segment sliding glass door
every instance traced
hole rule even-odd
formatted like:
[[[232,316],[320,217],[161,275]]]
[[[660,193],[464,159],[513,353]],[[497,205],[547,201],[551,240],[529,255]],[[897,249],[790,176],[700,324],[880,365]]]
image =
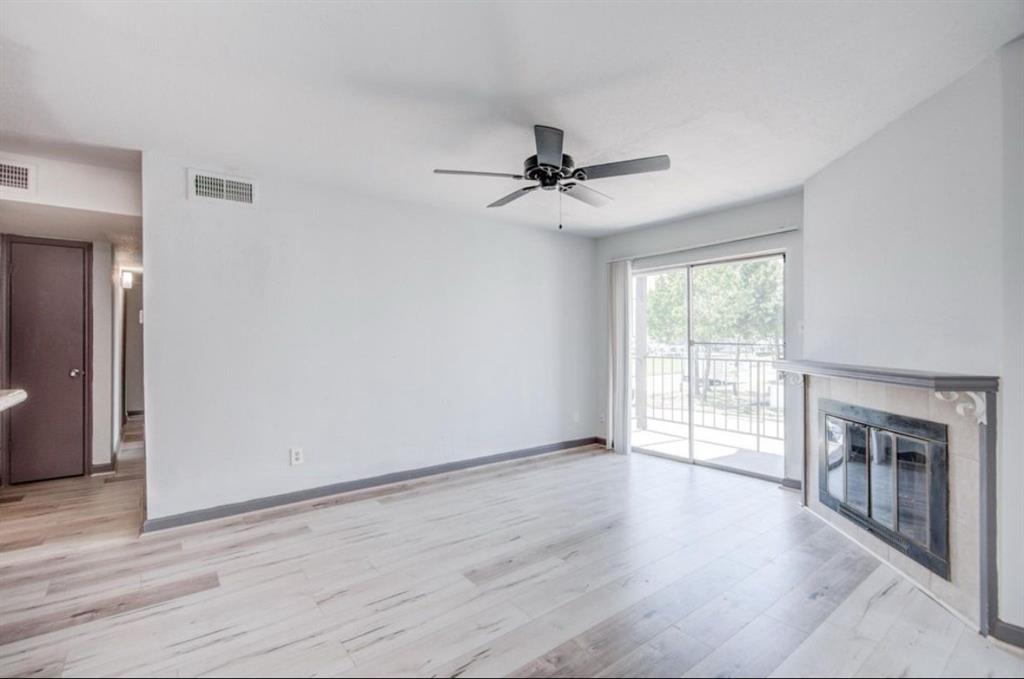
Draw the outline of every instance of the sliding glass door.
[[[633,447],[637,450],[775,479],[784,477],[783,380],[771,364],[784,353],[784,256],[772,256],[695,265],[634,275],[633,362]]]
[[[691,459],[690,438],[689,331],[689,268],[682,268],[662,272],[634,275],[633,336],[633,429],[630,442],[633,448],[678,458]]]

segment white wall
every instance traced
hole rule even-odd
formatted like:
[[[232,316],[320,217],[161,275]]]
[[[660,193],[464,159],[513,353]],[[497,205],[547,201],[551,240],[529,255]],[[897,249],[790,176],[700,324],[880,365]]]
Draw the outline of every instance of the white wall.
[[[1002,249],[1004,342],[1002,354],[1001,413],[1000,426],[1002,434],[999,468],[1000,571],[1003,577],[1000,616],[1004,620],[1024,627],[1024,496],[1021,492],[1021,482],[1024,477],[1024,351],[1024,40],[1018,39],[1002,52],[1003,90],[1003,163],[1003,210],[1004,227]]]
[[[1001,618],[1018,625],[1024,621],[1024,502],[1018,485],[1024,476],[1024,438],[1021,353],[1022,265],[1020,192],[1024,190],[1024,174],[1021,170],[1021,119],[1022,45],[1020,40],[906,114],[808,181],[805,187],[804,276],[805,358],[847,363],[995,375],[1003,377],[1000,414],[1000,529]]]
[[[37,180],[35,193],[29,193],[0,188],[0,198],[16,201],[126,215],[141,215],[140,173],[135,170],[125,170],[14,153],[0,149],[0,158],[28,164],[35,167]]]
[[[597,244],[595,273],[598,287],[597,309],[599,348],[595,364],[603,396],[607,377],[607,351],[608,261],[624,258],[634,259],[634,267],[647,268],[685,264],[771,252],[784,252],[786,256],[785,340],[787,356],[793,358],[801,357],[802,283],[802,267],[801,228],[803,217],[802,195],[797,191],[751,203],[698,215],[672,223],[633,230],[600,239]],[[786,477],[795,480],[801,479],[802,438],[800,389],[791,384],[786,391],[787,404]],[[602,398],[598,405],[600,422],[606,417],[606,399]],[[799,230],[787,233],[772,233],[791,226]],[[761,236],[737,242],[722,243],[747,236]]]
[[[94,465],[110,464],[113,449],[112,428],[113,366],[113,337],[112,314],[113,304],[111,279],[113,264],[111,243],[93,242],[92,281],[92,360],[91,373],[92,395],[92,459]]]
[[[115,266],[111,283],[113,289],[112,300],[113,307],[112,320],[113,342],[112,385],[112,401],[111,426],[113,447],[115,452],[120,452],[122,424],[122,415],[124,408],[122,396],[123,388],[123,355],[125,299],[124,291],[120,285],[120,274],[121,270],[117,265],[115,252]]]
[[[1002,339],[998,323],[1002,300],[1000,256],[1003,220],[1001,77],[998,61],[990,61],[953,86],[919,106],[807,182],[805,248],[806,357],[860,364],[997,374]]]
[[[590,436],[597,432],[596,405],[593,240],[489,222],[485,211],[468,220],[260,174],[259,207],[186,200],[186,167],[219,169],[208,164],[144,152],[143,162],[148,515],[152,518],[365,477]],[[304,447],[306,464],[289,468],[288,448]]]

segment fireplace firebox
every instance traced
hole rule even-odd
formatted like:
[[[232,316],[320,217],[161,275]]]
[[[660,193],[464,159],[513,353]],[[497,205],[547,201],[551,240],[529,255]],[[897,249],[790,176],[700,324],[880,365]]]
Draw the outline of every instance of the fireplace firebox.
[[[948,524],[948,434],[946,425],[825,399],[818,401],[822,435],[819,458],[819,495],[821,502],[947,580],[950,576]]]

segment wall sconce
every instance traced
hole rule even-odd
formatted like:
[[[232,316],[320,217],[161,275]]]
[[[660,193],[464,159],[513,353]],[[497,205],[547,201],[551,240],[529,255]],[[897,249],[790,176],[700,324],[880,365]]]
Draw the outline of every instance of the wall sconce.
[[[121,271],[121,285],[122,289],[132,289],[134,280],[133,272],[129,271]]]

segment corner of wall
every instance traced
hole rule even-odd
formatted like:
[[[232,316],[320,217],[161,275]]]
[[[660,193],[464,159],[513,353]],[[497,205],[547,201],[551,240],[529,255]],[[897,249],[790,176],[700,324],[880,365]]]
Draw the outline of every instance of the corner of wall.
[[[111,280],[113,268],[112,245],[108,242],[94,241],[92,245],[92,367],[92,464],[99,466],[111,463],[113,452],[112,413],[113,407],[113,344],[112,291]]]

